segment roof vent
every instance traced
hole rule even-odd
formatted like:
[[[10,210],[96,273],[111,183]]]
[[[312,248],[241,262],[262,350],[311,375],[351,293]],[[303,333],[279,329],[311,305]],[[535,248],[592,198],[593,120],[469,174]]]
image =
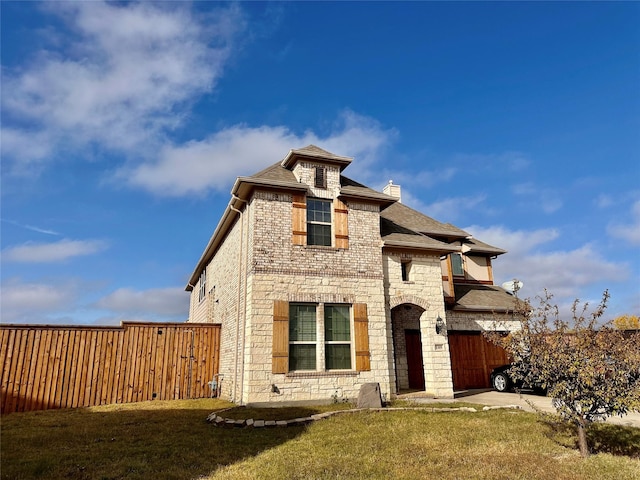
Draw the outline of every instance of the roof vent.
[[[392,197],[397,198],[400,203],[402,203],[401,198],[401,189],[400,185],[395,185],[392,180],[389,180],[389,182],[383,189],[383,193]]]

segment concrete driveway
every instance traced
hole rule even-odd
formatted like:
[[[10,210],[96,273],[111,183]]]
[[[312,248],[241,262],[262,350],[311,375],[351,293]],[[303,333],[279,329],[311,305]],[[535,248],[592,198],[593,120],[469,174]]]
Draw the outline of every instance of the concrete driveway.
[[[455,398],[448,401],[457,402],[475,403],[490,406],[518,406],[527,411],[533,412],[534,410],[527,401],[531,402],[535,407],[544,412],[555,413],[555,410],[552,405],[552,399],[543,395],[536,394],[533,392],[526,391],[522,394],[514,393],[502,393],[491,390],[470,390],[455,392]],[[640,428],[640,412],[635,412],[622,417],[609,417],[607,420],[608,423],[616,424]],[[415,394],[404,397],[420,403],[442,402],[442,399],[430,399],[420,398]]]

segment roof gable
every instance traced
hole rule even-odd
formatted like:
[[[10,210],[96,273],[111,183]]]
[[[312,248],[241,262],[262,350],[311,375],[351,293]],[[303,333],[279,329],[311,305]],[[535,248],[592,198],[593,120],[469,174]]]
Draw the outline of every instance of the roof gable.
[[[282,160],[281,165],[285,168],[291,170],[300,159],[306,159],[324,163],[337,164],[340,168],[342,170],[348,166],[354,158],[350,157],[340,156],[322,149],[314,145],[309,145],[303,148],[290,150],[286,157]]]

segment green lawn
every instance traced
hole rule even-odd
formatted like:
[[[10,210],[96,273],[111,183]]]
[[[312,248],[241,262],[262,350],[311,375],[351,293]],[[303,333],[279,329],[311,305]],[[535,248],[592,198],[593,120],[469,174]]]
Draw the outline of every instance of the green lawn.
[[[432,478],[443,479],[640,479],[640,429],[600,424],[591,433],[591,439],[600,452],[584,460],[579,457],[572,432],[541,421],[534,415],[520,411],[498,410],[477,413],[457,412],[434,413],[419,411],[345,413],[302,427],[250,429],[226,429],[213,427],[204,420],[208,414],[232,406],[214,399],[187,401],[151,402],[84,409],[19,413],[2,416],[1,447],[1,479],[63,478],[68,479],[236,479],[273,478],[412,479]],[[299,417],[346,406],[340,405],[305,409],[227,410],[221,415],[232,418],[283,419]]]

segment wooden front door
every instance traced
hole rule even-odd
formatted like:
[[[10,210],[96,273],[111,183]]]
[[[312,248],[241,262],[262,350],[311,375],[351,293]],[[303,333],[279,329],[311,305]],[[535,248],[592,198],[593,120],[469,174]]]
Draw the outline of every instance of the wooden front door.
[[[411,389],[424,390],[425,386],[421,338],[420,330],[405,330],[405,335],[407,359],[408,366],[409,388]]]
[[[449,332],[448,336],[454,389],[461,390],[475,388],[490,388],[490,373],[493,368],[509,363],[508,356],[504,350],[488,341],[480,332]]]

